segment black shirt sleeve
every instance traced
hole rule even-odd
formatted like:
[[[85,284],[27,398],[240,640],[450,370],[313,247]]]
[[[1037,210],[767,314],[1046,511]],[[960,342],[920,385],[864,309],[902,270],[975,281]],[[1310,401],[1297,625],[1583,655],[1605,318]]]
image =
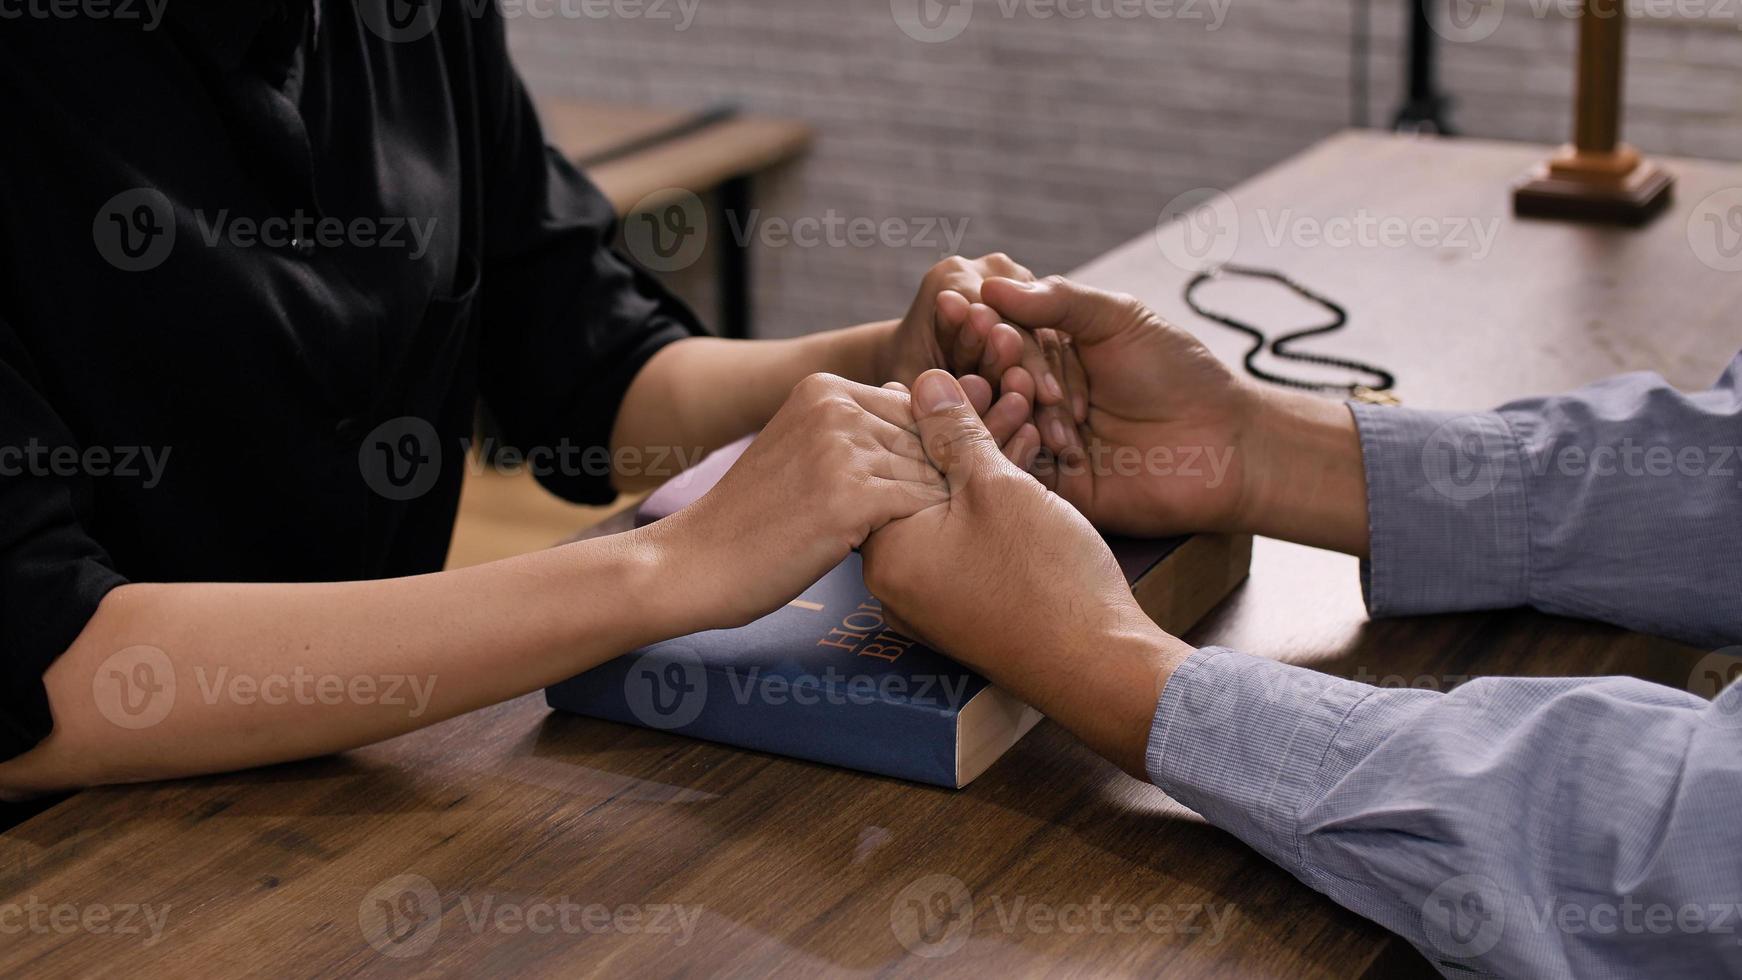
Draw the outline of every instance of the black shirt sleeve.
[[[481,129],[485,135],[484,250],[480,295],[482,336],[480,382],[483,396],[510,443],[523,449],[570,450],[572,464],[590,447],[606,447],[622,401],[637,372],[663,345],[704,332],[691,312],[650,277],[612,250],[617,223],[611,203],[580,173],[546,144],[536,113],[507,54],[500,15],[488,4],[478,27]],[[596,466],[566,465],[534,470],[547,489],[573,502],[604,503],[616,496],[608,475]]]
[[[52,731],[53,723],[42,674],[77,638],[107,592],[124,582],[105,552],[85,530],[92,502],[90,477],[79,472],[84,450],[32,381],[29,361],[10,326],[0,316],[0,761],[26,753]]]

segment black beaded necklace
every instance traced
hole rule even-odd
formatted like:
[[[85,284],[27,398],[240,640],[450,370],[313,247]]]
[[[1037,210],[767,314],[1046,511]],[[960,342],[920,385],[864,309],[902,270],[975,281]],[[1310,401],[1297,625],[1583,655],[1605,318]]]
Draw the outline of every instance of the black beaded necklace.
[[[1306,390],[1343,392],[1357,400],[1379,404],[1400,404],[1399,400],[1392,392],[1396,378],[1384,369],[1356,360],[1293,350],[1288,346],[1303,339],[1335,332],[1347,324],[1348,316],[1343,306],[1311,290],[1278,271],[1231,264],[1226,264],[1199,271],[1184,288],[1184,301],[1193,312],[1247,335],[1254,341],[1243,360],[1246,370],[1255,377],[1272,383]],[[1223,276],[1240,276],[1265,279],[1279,283],[1302,297],[1323,307],[1334,316],[1330,322],[1270,338],[1258,328],[1229,316],[1205,309],[1196,300],[1194,294],[1199,285]],[[1255,359],[1267,348],[1277,359],[1342,368],[1371,376],[1375,383],[1368,385],[1354,383],[1342,384],[1299,379],[1276,374],[1258,366]]]

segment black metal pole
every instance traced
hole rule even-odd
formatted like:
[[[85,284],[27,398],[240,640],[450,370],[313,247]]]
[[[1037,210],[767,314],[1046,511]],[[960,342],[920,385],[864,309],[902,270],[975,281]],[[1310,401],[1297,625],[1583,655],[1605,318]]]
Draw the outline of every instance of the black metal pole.
[[[1452,135],[1453,131],[1445,117],[1450,101],[1437,89],[1436,54],[1437,36],[1431,22],[1435,0],[1407,0],[1411,9],[1411,19],[1405,100],[1394,117],[1393,128],[1398,131]]]
[[[751,178],[746,175],[726,180],[717,190],[719,227],[721,231],[719,256],[720,330],[722,336],[737,339],[749,339],[752,329],[751,274],[750,244],[747,238],[741,240],[730,233],[735,221],[747,228],[750,217]]]
[[[1351,59],[1351,125],[1357,128],[1366,128],[1370,125],[1369,106],[1370,93],[1369,84],[1370,12],[1371,0],[1355,0],[1352,6]]]

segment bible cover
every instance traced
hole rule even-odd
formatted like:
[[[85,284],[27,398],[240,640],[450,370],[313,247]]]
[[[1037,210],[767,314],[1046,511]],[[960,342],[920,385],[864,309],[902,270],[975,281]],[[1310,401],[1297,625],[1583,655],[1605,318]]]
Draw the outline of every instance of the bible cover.
[[[859,555],[853,554],[787,606],[742,628],[704,632],[647,646],[546,689],[550,707],[585,715],[888,776],[953,788],[967,785],[1041,720],[1039,713],[938,652],[889,630],[878,603],[863,583]],[[1172,633],[1186,631],[1245,577],[1250,555],[1250,537],[1198,536],[1154,540],[1108,539],[1147,614]],[[749,439],[721,450],[648,497],[637,513],[643,525],[673,513],[709,490],[748,444]]]

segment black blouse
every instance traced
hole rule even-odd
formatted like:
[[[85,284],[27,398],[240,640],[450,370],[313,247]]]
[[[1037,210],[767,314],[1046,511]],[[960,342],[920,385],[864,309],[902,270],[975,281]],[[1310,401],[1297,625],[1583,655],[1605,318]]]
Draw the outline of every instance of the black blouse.
[[[52,729],[41,673],[78,635],[109,588],[137,581],[318,581],[398,576],[440,569],[450,540],[475,404],[485,401],[510,444],[596,460],[634,373],[664,344],[701,331],[689,311],[610,250],[615,225],[609,202],[547,146],[506,50],[502,22],[492,3],[407,4],[391,0],[178,0],[163,6],[129,5],[133,18],[10,20],[0,31],[0,658],[0,760],[27,751]],[[575,464],[540,474],[549,489],[576,502],[603,502],[615,494],[603,467]]]

